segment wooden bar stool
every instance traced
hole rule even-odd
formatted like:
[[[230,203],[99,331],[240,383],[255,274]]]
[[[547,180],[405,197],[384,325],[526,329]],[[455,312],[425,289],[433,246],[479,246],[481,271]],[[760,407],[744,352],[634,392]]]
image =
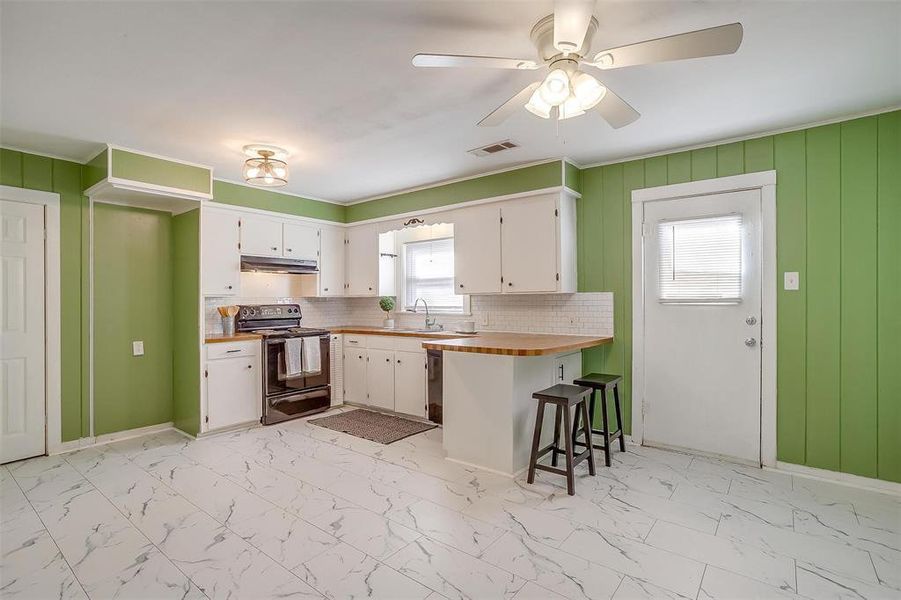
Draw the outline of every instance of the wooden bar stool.
[[[600,391],[600,399],[603,430],[591,429],[592,434],[599,437],[603,440],[603,444],[595,444],[594,448],[603,450],[605,454],[605,462],[607,467],[611,466],[610,443],[618,438],[621,451],[625,452],[625,445],[623,437],[621,405],[618,390],[618,383],[623,379],[619,375],[591,373],[573,381],[575,385],[588,387],[592,389],[589,412],[591,420],[589,422],[593,424],[597,402],[598,391]],[[613,433],[609,431],[606,390],[612,386],[617,429]],[[577,440],[580,413],[576,410],[572,431],[573,445],[584,446],[591,443],[587,438],[585,442]]]
[[[592,392],[591,388],[565,384],[557,384],[549,388],[534,393],[532,397],[539,401],[538,405],[527,480],[529,484],[534,483],[535,471],[538,469],[566,476],[568,495],[574,495],[574,466],[587,458],[589,462],[589,473],[595,476],[595,466],[591,441],[591,431],[586,399]],[[570,430],[569,412],[572,407],[576,407],[576,414],[583,413],[584,434],[588,442],[586,450],[574,457],[574,445],[575,433]],[[556,405],[554,441],[543,449],[539,449],[545,406],[549,403]],[[538,460],[550,451],[552,454],[552,466],[538,464]],[[566,458],[566,470],[556,468],[558,454],[564,454]],[[561,423],[565,440],[565,449],[560,448]]]

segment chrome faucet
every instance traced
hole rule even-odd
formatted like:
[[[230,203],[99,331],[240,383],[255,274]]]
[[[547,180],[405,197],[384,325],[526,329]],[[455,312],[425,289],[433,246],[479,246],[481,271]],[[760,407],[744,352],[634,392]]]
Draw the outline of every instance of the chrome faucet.
[[[425,307],[426,312],[425,321],[425,329],[428,330],[432,329],[436,327],[436,318],[430,317],[429,309],[427,302],[421,297],[416,299],[412,312],[416,313],[418,305],[421,301]]]

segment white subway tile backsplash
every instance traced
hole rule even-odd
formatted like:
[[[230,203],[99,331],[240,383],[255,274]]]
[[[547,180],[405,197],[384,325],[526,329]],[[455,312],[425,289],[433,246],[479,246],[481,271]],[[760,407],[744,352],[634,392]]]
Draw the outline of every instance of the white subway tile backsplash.
[[[471,316],[437,315],[438,321],[451,331],[460,320],[474,320],[478,330],[573,334],[613,335],[613,296],[608,291],[587,293],[502,296],[471,296]],[[216,310],[217,305],[232,304],[296,303],[301,306],[304,326],[323,327],[342,325],[381,326],[385,314],[378,308],[376,298],[243,298],[205,298],[205,334],[214,335],[222,332],[222,322]],[[423,314],[398,313],[393,315],[398,327],[416,327],[422,324]]]

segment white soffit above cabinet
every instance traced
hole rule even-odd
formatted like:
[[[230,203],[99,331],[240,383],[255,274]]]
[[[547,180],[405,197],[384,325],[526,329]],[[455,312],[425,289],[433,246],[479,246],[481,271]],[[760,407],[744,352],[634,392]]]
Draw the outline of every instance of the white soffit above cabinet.
[[[593,50],[738,21],[745,27],[740,52],[727,58],[702,59],[597,73],[642,113],[641,121],[614,131],[597,115],[558,125],[521,111],[498,128],[477,128],[475,121],[533,79],[533,74],[489,69],[416,71],[409,58],[423,48],[446,53],[478,52],[502,56],[532,57],[529,28],[553,9],[553,2],[523,0],[511,11],[509,2],[322,1],[270,3],[261,11],[257,3],[152,2],[3,2],[0,6],[0,96],[2,145],[84,161],[107,141],[213,166],[220,179],[241,180],[242,146],[254,140],[277,143],[291,150],[292,179],[285,192],[343,202],[562,155],[585,165],[809,124],[901,105],[901,2],[599,2]],[[466,150],[509,137],[522,146],[494,157],[474,157]],[[261,61],[255,49],[271,47],[292,60]],[[259,101],[278,110],[256,110]]]

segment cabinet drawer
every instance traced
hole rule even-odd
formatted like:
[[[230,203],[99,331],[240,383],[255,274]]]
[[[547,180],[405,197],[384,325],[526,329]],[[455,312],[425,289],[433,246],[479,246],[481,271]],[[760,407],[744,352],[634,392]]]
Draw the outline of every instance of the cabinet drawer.
[[[248,356],[257,356],[260,352],[260,341],[247,341],[245,342],[224,342],[209,344],[206,345],[206,356],[207,360],[212,360]]]
[[[362,335],[350,334],[344,334],[343,339],[344,347],[361,348],[366,348],[366,336]]]
[[[394,350],[396,341],[401,338],[393,336],[371,335],[367,337],[367,347],[371,349],[386,350]]]
[[[422,344],[425,340],[423,338],[395,337],[395,349],[399,351],[408,352],[416,352],[423,353],[426,351],[422,348]]]

